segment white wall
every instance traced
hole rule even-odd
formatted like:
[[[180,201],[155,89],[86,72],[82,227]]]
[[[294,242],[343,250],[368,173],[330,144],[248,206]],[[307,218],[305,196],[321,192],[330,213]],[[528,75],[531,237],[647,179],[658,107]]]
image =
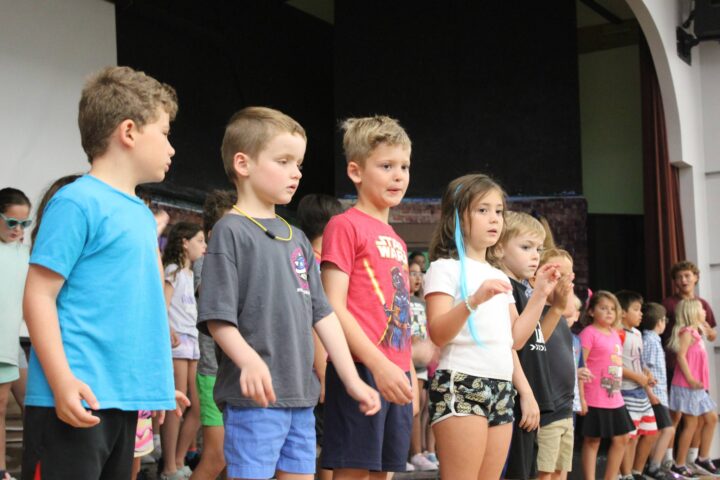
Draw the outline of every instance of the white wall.
[[[687,17],[688,1],[627,0],[637,18],[649,43],[660,83],[665,111],[671,163],[681,167],[680,182],[681,210],[688,258],[696,262],[702,272],[699,287],[699,294],[710,301],[716,316],[720,318],[720,213],[720,136],[718,130],[720,123],[720,46],[715,42],[704,43],[692,51],[692,65],[685,64],[676,54],[675,28]],[[711,377],[711,394],[715,400],[719,401],[720,349],[714,345],[714,361],[710,361]],[[717,429],[712,451],[715,457],[720,453],[720,435]]]
[[[49,183],[63,175],[86,171],[89,165],[81,147],[77,123],[77,105],[85,78],[94,71],[104,66],[116,64],[116,42],[114,6],[108,2],[97,0],[0,0],[0,143],[2,150],[0,157],[0,187],[11,186],[23,190],[35,205],[39,196]]]

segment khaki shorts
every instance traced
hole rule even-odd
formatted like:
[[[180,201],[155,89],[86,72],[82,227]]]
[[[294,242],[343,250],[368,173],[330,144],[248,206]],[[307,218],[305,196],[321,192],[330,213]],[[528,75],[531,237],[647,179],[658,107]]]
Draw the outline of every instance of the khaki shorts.
[[[572,467],[574,433],[573,418],[569,418],[560,420],[539,428],[537,437],[538,447],[537,463],[538,471],[549,473],[556,471],[571,471]]]

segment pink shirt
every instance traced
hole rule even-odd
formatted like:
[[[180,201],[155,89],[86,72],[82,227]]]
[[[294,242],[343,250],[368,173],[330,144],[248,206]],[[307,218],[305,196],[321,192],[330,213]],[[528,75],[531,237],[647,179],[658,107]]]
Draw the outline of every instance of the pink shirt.
[[[682,334],[688,331],[692,336],[692,342],[686,353],[686,357],[689,369],[694,379],[702,383],[705,390],[709,389],[709,370],[708,357],[704,342],[701,335],[696,328],[690,327],[683,327],[679,333]],[[692,389],[678,365],[675,369],[671,384]]]
[[[594,376],[592,381],[584,383],[585,399],[589,407],[612,409],[621,407],[625,404],[620,392],[622,381],[622,345],[618,333],[613,329],[609,332],[602,332],[593,325],[588,325],[579,335],[583,350],[588,350],[586,366]]]
[[[332,263],[349,276],[347,307],[369,339],[381,350],[386,357],[406,372],[410,370],[411,354],[411,307],[409,297],[409,274],[406,245],[390,226],[352,207],[342,214],[334,216],[328,224],[323,234],[322,261]]]

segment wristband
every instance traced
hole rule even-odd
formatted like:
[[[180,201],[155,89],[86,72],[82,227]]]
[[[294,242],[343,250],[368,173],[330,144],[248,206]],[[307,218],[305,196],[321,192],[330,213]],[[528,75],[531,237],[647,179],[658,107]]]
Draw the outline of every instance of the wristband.
[[[469,312],[469,313],[473,314],[477,310],[477,306],[474,308],[472,308],[469,302],[469,300],[467,297],[464,302],[466,307]]]

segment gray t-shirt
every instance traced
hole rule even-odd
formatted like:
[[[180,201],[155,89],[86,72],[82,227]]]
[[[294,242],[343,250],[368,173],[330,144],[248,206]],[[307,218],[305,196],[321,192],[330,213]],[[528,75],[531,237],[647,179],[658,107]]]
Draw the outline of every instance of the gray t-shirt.
[[[198,341],[199,339],[200,358],[198,362],[197,369],[198,374],[202,375],[215,377],[217,375],[218,365],[216,350],[216,344],[211,336],[199,332]],[[195,261],[192,268],[194,276],[194,286],[196,293],[199,293],[199,288],[201,281],[202,269],[204,256]]]
[[[572,335],[565,318],[561,317],[551,336],[546,342],[550,373],[550,385],[554,406],[553,412],[541,414],[540,427],[545,426],[556,421],[572,417],[573,411],[572,406],[574,398],[575,379],[576,377]],[[548,313],[549,307],[546,306],[543,311],[543,316]]]
[[[294,228],[289,242],[270,239],[260,228],[245,217],[232,214],[223,217],[214,227],[203,265],[199,307],[198,326],[201,332],[207,333],[207,320],[220,320],[236,325],[243,337],[269,366],[277,401],[272,408],[313,407],[318,401],[320,387],[312,368],[314,352],[312,330],[313,324],[333,312],[324,294],[317,268],[307,268],[314,256],[310,242],[300,230]],[[256,403],[242,395],[239,384],[240,370],[225,354],[221,352],[214,394],[215,403],[222,409],[227,404],[239,407],[258,407]],[[278,219],[256,219],[277,236],[286,237],[287,225]]]

